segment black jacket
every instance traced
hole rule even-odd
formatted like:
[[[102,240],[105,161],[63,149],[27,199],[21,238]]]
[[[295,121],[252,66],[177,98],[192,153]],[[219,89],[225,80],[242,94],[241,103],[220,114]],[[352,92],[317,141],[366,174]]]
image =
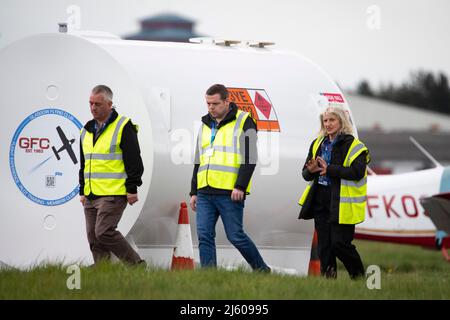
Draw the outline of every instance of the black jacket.
[[[239,168],[238,175],[235,185],[236,188],[245,192],[256,166],[257,158],[256,146],[257,140],[256,132],[257,128],[253,119],[249,116],[244,123],[243,128],[244,133],[240,137],[240,146],[245,146],[244,148],[240,148],[241,155],[245,161]],[[199,167],[199,161],[198,146],[196,147],[195,162],[191,183],[191,190],[190,195],[197,195],[197,174]],[[237,109],[236,103],[230,102],[230,110],[222,121],[221,121],[217,127],[217,131],[226,124],[236,119]],[[230,190],[219,189],[208,186],[201,189],[201,192],[211,194],[222,194],[227,195],[232,194]],[[210,128],[213,120],[209,113],[202,117],[202,122]]]
[[[337,137],[337,140],[333,147],[331,157],[331,163],[327,168],[327,174],[331,179],[331,187],[330,223],[338,223],[339,219],[340,186],[341,178],[358,181],[364,177],[367,163],[366,162],[366,152],[361,153],[352,163],[350,167],[345,167],[342,165],[349,149],[354,139],[353,135],[343,134]],[[312,158],[312,150],[315,140],[311,144],[307,158],[302,171],[303,178],[307,181],[315,180],[305,202],[302,207],[299,215],[299,219],[305,219],[305,220],[314,218],[314,209],[312,206],[318,182],[319,173],[310,173],[306,167],[306,163]],[[316,157],[321,155],[321,149],[319,145]]]
[[[120,147],[122,150],[125,169],[127,176],[125,183],[127,193],[136,194],[138,186],[142,185],[142,181],[141,178],[144,170],[137,135],[137,131],[130,119],[123,129]],[[84,195],[84,169],[85,163],[84,154],[82,146],[82,141],[80,141],[80,169],[79,173],[80,195]],[[94,132],[95,120],[91,119],[84,127],[87,131],[94,134],[94,146],[99,137],[95,138]],[[113,109],[111,116],[107,122],[105,128],[111,123],[115,121],[119,114]],[[91,194],[87,197],[94,198],[98,196]]]

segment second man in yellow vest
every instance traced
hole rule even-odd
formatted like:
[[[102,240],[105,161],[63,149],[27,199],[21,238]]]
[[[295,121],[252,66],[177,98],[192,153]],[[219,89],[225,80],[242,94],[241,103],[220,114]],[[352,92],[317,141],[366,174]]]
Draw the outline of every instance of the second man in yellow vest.
[[[249,114],[238,109],[236,105],[229,101],[228,92],[225,86],[217,84],[210,87],[206,93],[206,100],[208,107],[208,114],[202,117],[202,123],[197,142],[196,159],[191,186],[191,194],[190,206],[196,213],[197,232],[199,243],[200,261],[202,267],[216,267],[217,263],[215,239],[215,228],[218,218],[221,217],[227,238],[239,251],[253,269],[267,272],[271,270],[264,261],[254,243],[243,230],[243,215],[245,196],[250,192],[252,175],[256,165],[256,124]]]

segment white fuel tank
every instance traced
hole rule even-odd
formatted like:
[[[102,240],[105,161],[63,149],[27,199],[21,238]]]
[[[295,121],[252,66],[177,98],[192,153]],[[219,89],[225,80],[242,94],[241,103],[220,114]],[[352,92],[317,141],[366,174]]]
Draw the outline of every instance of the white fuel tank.
[[[0,261],[13,266],[27,266],[45,261],[81,261],[87,263],[92,261],[86,236],[84,214],[78,197],[79,133],[81,126],[91,119],[88,102],[91,89],[100,83],[112,87],[116,109],[139,126],[139,140],[145,168],[142,185],[139,189],[140,202],[127,207],[118,229],[137,245],[141,254],[150,262],[168,266],[176,237],[179,207],[182,200],[188,203],[195,142],[201,116],[206,114],[205,90],[214,83],[222,83],[231,89],[231,98],[241,108],[252,113],[257,122],[259,163],[254,173],[252,191],[245,203],[244,225],[246,231],[257,245],[268,264],[294,270],[301,275],[307,273],[313,229],[312,221],[298,221],[299,208],[297,201],[305,185],[300,173],[309,145],[319,130],[319,111],[330,104],[340,104],[348,107],[338,86],[316,65],[299,55],[266,48],[131,41],[110,37],[97,37],[67,34],[42,34],[20,40],[0,51],[0,103],[3,121],[0,131],[4,146],[0,151],[1,210],[0,215]],[[223,266],[241,262],[241,255],[229,244],[220,221],[217,227],[218,260]],[[62,132],[76,155],[71,158],[67,148],[57,152],[63,145]],[[195,212],[190,212],[192,236],[196,245]]]

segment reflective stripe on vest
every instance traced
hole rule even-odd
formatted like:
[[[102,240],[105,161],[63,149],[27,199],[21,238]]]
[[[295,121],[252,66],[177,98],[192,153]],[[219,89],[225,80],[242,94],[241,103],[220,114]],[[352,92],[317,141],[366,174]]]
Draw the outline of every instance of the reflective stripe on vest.
[[[313,181],[309,181],[307,185],[298,203],[303,206],[305,202],[313,184]]]
[[[304,191],[300,199],[299,198],[298,204],[303,206],[308,196],[314,181],[310,181]],[[315,158],[319,147],[324,139],[324,137],[323,136],[319,136],[315,141],[313,145],[312,153],[312,157],[313,159]]]
[[[197,175],[197,190],[209,186],[219,189],[229,190],[233,190],[237,179],[239,169],[242,162],[242,158],[240,152],[239,138],[243,131],[244,124],[249,114],[238,109],[236,119],[226,124],[218,129],[214,140],[211,145],[211,129],[203,123],[200,129],[197,141],[197,146],[199,153],[199,161],[200,165]],[[246,192],[250,192],[251,186],[251,180],[247,187]]]
[[[85,161],[84,172],[84,194],[88,195],[91,193],[101,196],[106,195],[126,195],[125,181],[127,177],[125,170],[120,143],[122,136],[123,129],[129,119],[119,115],[114,122],[110,123],[98,138],[95,144],[93,144],[94,134],[89,132],[83,128],[81,131],[81,139]]]
[[[365,213],[367,198],[367,167],[364,176],[361,180],[357,181],[341,179],[340,192],[339,215],[339,224],[357,224],[363,222],[365,218]],[[362,142],[355,138],[350,147],[343,164],[344,167],[349,167],[356,158],[363,152],[367,152],[366,162],[370,162],[370,157],[368,153],[368,150]]]

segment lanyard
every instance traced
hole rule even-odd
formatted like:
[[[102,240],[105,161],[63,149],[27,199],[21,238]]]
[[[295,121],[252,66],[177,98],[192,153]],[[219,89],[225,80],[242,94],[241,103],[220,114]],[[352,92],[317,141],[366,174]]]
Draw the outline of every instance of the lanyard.
[[[216,133],[216,125],[214,121],[212,121],[211,124],[211,142],[210,140],[211,145],[212,145],[215,139]]]
[[[330,165],[331,163],[331,153],[334,145],[337,140],[337,138],[336,138],[332,141],[331,142],[327,137],[322,146],[323,148],[323,152],[324,154],[322,155],[324,159],[327,163],[327,165]]]

